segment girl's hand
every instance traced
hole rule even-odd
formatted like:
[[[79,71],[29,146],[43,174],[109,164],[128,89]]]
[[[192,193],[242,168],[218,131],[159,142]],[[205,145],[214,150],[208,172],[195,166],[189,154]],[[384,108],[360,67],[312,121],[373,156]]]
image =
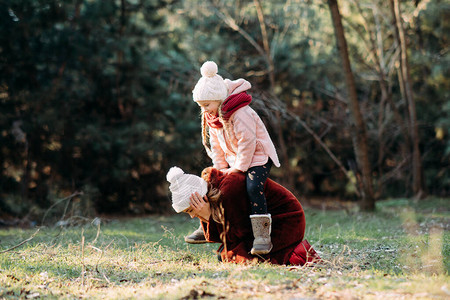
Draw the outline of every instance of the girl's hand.
[[[211,214],[210,204],[207,197],[202,198],[198,192],[194,193],[190,196],[190,205],[192,209],[192,213],[197,217],[203,221],[207,223],[210,218]]]
[[[224,171],[223,172],[228,175],[234,173],[238,173],[242,171],[239,170],[234,168],[230,168]]]

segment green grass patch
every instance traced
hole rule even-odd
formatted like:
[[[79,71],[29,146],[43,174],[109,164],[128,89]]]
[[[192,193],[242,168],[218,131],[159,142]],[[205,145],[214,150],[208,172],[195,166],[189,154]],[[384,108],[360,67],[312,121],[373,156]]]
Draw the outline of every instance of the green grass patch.
[[[449,229],[450,225],[449,199],[434,198],[421,201],[405,199],[393,199],[379,202],[375,213],[364,213],[352,211],[329,211],[306,209],[307,222],[306,237],[324,259],[325,263],[311,267],[299,267],[271,265],[266,263],[242,265],[219,263],[215,251],[219,244],[189,245],[182,239],[198,226],[198,221],[190,219],[188,215],[158,216],[120,220],[100,219],[91,220],[82,226],[42,228],[32,239],[14,249],[6,251],[32,236],[36,229],[23,229],[13,228],[0,230],[0,288],[0,299],[64,298],[159,299],[207,299],[260,298],[274,299],[315,298],[427,298],[448,299],[450,295],[449,271],[450,241]]]

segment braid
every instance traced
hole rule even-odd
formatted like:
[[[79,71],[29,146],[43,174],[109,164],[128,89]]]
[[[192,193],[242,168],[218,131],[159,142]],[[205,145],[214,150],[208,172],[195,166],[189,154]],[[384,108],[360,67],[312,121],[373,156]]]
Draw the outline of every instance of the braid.
[[[230,121],[224,119],[223,116],[222,106],[223,102],[222,102],[219,107],[218,110],[219,117],[224,128],[224,133],[229,136],[230,130],[231,130],[230,126],[231,122],[228,122]]]
[[[223,114],[222,107],[223,103],[222,101],[218,107],[218,114],[220,119],[223,120]]]
[[[209,147],[209,139],[208,141],[209,134],[207,129],[208,127],[204,113],[202,112],[201,116],[202,134],[202,143],[208,152],[210,152],[211,151]]]

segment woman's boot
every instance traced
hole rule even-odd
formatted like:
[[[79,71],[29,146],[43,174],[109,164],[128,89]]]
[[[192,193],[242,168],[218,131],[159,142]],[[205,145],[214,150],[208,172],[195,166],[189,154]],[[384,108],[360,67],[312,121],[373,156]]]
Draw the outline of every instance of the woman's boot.
[[[271,240],[270,233],[271,235],[271,224],[272,222],[270,214],[255,214],[250,216],[254,238],[253,246],[251,250],[251,254],[255,255],[256,254],[266,254],[271,251],[273,246]]]
[[[198,244],[207,243],[207,241],[204,235],[204,234],[201,224],[194,232],[189,235],[185,237],[185,242],[192,244]]]

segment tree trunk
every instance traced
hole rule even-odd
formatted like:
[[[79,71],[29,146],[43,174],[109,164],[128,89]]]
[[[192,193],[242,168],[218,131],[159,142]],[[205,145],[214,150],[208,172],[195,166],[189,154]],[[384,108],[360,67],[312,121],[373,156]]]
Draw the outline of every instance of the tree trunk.
[[[393,101],[392,92],[387,74],[391,73],[387,68],[385,58],[383,40],[384,42],[383,33],[381,27],[380,12],[377,4],[372,6],[372,12],[374,25],[374,29],[371,28],[369,19],[365,16],[361,4],[356,0],[351,1],[357,8],[363,21],[364,28],[362,29],[356,26],[351,26],[358,33],[362,39],[366,39],[365,34],[367,32],[369,39],[366,48],[371,53],[375,63],[374,68],[377,74],[381,95],[381,99],[379,104],[378,127],[378,159],[377,164],[379,180],[374,188],[374,196],[376,200],[382,193],[384,182],[383,166],[386,153],[385,127],[385,116],[384,112],[388,105],[393,113],[394,118],[400,128],[405,141],[401,145],[402,149],[402,153],[408,153],[408,149],[412,149],[410,139],[408,122],[404,119]],[[406,156],[409,163],[412,155],[409,154]],[[405,119],[408,120],[410,114],[407,114]],[[409,106],[405,102],[405,107]],[[401,87],[403,93],[403,84]]]
[[[420,138],[419,138],[415,103],[413,95],[407,52],[407,48],[405,34],[401,17],[400,4],[398,0],[390,0],[389,2],[393,21],[392,22],[394,29],[394,33],[401,50],[400,61],[400,71],[401,75],[399,79],[400,82],[403,86],[405,99],[408,105],[409,125],[409,131],[412,143],[412,175],[413,179],[412,186],[414,196],[418,198],[425,196],[424,179],[422,161],[419,145]]]
[[[353,145],[354,144],[355,153],[359,167],[362,173],[362,199],[361,208],[364,210],[374,210],[375,206],[372,183],[371,170],[368,154],[368,142],[365,124],[361,113],[357,96],[355,81],[353,73],[351,68],[346,40],[345,37],[337,0],[329,0],[328,3],[330,10],[336,36],[337,46],[342,60],[349,99],[348,105],[350,109],[352,120],[351,129],[354,129],[355,133]]]
[[[264,51],[266,55],[266,60],[268,65],[267,70],[268,68],[268,75],[272,94],[274,91],[275,85],[275,81],[274,70],[275,70],[270,49],[268,36],[265,24],[265,20],[262,7],[260,0],[254,0],[255,7],[257,11],[258,18],[260,25]]]

